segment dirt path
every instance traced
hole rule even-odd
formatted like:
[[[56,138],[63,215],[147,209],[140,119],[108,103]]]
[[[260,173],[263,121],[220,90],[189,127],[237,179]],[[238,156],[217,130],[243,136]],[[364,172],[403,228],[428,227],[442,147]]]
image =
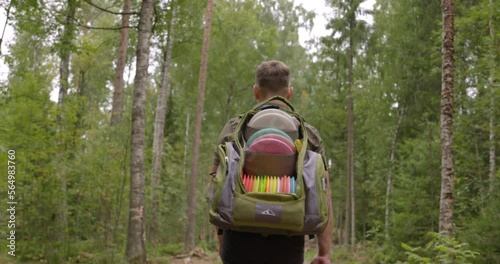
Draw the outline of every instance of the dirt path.
[[[170,264],[217,264],[222,264],[222,262],[217,258],[219,257],[215,256],[213,257],[209,257],[201,258],[197,257],[185,258],[180,259],[174,257],[170,259]]]
[[[169,258],[170,264],[222,264],[222,262],[219,257],[217,252],[212,252],[204,253],[204,252],[198,256],[194,255],[190,257],[183,258],[171,257]],[[306,258],[306,259],[303,264],[310,263],[310,262],[311,261]]]

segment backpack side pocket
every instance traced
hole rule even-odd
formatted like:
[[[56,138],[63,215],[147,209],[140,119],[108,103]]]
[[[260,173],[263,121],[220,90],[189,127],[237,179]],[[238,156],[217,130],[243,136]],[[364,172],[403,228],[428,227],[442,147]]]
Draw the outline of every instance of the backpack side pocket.
[[[211,208],[209,212],[209,219],[212,224],[224,228],[228,227],[232,225],[232,210],[234,197],[235,187],[238,183],[237,180],[240,157],[237,150],[234,147],[234,142],[229,142],[219,146],[219,154],[221,159],[221,163],[214,178],[213,186],[213,198],[211,202]]]
[[[328,222],[328,216],[326,175],[325,174],[323,160],[320,154],[308,150],[304,160],[304,164],[302,169],[306,201],[305,209],[304,228],[304,233],[309,234],[317,234],[323,232]]]

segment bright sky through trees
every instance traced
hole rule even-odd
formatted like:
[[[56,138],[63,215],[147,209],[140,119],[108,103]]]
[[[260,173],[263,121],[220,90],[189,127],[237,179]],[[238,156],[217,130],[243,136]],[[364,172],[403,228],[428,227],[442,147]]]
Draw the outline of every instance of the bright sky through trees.
[[[314,26],[310,33],[306,31],[308,30],[302,29],[299,30],[299,40],[301,44],[305,46],[305,42],[310,39],[319,37],[327,35],[330,31],[326,29],[327,22],[331,15],[332,9],[325,4],[325,0],[295,0],[295,5],[302,5],[305,9],[316,12],[316,16],[314,20]],[[361,4],[362,8],[369,10],[372,10],[375,0],[367,0]],[[371,24],[373,20],[371,16],[367,16],[366,18],[361,17],[367,20],[367,22]]]
[[[326,30],[327,19],[331,16],[331,8],[327,7],[324,0],[294,0],[296,5],[302,4],[302,6],[308,10],[313,10],[317,14],[314,20],[314,26],[310,33],[303,29],[299,29],[299,40],[301,44],[305,46],[305,42],[310,39],[320,37],[328,34],[328,30]],[[7,25],[1,47],[1,53],[2,55],[8,54],[8,45],[12,42],[13,30],[9,25]],[[6,79],[8,74],[8,69],[4,62],[3,56],[0,59],[0,81]],[[4,7],[0,13],[0,30],[2,31],[5,24],[6,14],[6,10]],[[376,0],[368,0],[361,5],[366,9],[371,9]],[[367,18],[369,23],[373,23],[371,17]]]

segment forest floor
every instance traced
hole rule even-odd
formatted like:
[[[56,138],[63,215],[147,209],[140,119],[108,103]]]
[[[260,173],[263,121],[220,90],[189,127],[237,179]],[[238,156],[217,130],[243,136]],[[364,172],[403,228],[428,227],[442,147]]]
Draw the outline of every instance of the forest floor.
[[[169,257],[169,262],[167,263],[174,264],[223,264],[219,257],[218,252],[205,252],[200,249],[194,249],[189,255],[181,256],[173,256]],[[316,245],[308,241],[306,242],[305,255],[305,259],[304,264],[309,263],[317,251],[316,249]],[[166,262],[158,259],[159,263],[164,263]],[[157,263],[154,260],[153,263]]]
[[[209,252],[202,256],[178,257],[180,256],[169,256],[154,258],[149,259],[148,263],[155,264],[222,264],[217,252]],[[0,264],[32,264],[49,263],[45,261],[19,261],[15,259],[5,256],[0,255]],[[354,264],[362,264],[373,263],[369,259],[365,258],[356,258],[347,260],[345,259],[339,259],[335,258],[337,259],[332,259],[332,264],[347,264],[345,263]],[[304,264],[309,263],[316,252],[315,250],[313,251],[306,251],[305,259]],[[79,261],[73,262],[69,261],[63,263],[97,263],[94,261]]]
[[[217,252],[209,252],[209,253],[202,257],[194,256],[188,258],[184,258],[170,257],[170,264],[222,264],[222,262],[219,257]],[[310,263],[311,262],[309,261],[306,256],[306,260],[303,264]]]
[[[194,248],[189,254],[179,255],[158,254],[157,256],[148,256],[148,263],[153,264],[222,264],[217,251],[205,251],[199,248]],[[350,248],[340,246],[332,246],[332,264],[347,264],[360,264],[375,263],[370,260],[370,256],[365,248],[360,247],[356,254],[350,254]],[[17,256],[14,258],[8,256],[5,252],[1,252],[6,254],[0,254],[0,264],[31,264],[50,263],[46,261],[20,261]],[[317,252],[316,242],[313,240],[306,241],[304,264],[309,263]],[[60,262],[65,264],[82,263],[105,263],[98,260],[94,257],[84,258],[77,258],[76,261],[72,261]],[[124,259],[123,262],[115,262],[118,263],[125,263]],[[93,254],[86,254],[87,257]]]
[[[188,264],[186,263],[193,264],[213,264],[222,263],[217,253],[218,252],[209,252],[202,256],[194,256],[194,255],[190,257],[180,258],[174,256],[170,258],[170,264]]]

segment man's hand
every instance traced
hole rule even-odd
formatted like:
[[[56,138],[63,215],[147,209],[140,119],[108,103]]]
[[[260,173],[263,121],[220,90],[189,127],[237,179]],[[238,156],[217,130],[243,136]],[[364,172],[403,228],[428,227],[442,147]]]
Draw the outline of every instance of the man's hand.
[[[311,262],[311,264],[331,264],[330,258],[327,256],[320,256],[316,255]]]
[[[222,260],[222,248],[223,236],[221,235],[217,235],[219,244],[218,243],[219,247],[218,245],[219,251],[219,256]]]
[[[317,235],[318,253],[312,261],[311,264],[330,264],[331,240],[331,235],[333,228],[333,218],[332,207],[329,183],[329,178],[328,171],[325,171],[325,176],[327,180],[327,201],[328,209],[329,213],[327,226],[323,232]]]

